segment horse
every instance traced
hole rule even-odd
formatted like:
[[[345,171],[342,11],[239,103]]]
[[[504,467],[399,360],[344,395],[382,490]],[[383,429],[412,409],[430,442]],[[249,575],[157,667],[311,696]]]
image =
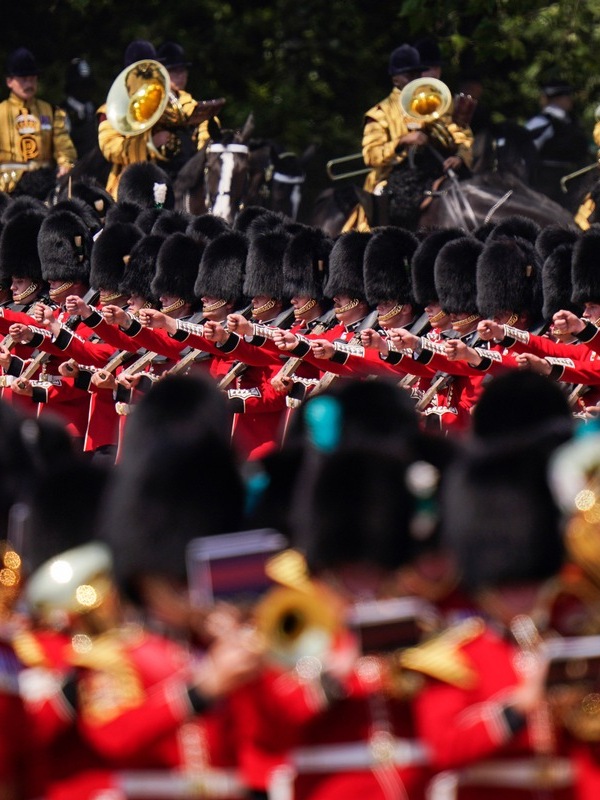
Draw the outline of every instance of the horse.
[[[292,153],[281,152],[271,140],[251,139],[255,121],[251,113],[240,131],[223,129],[213,120],[209,124],[210,139],[206,146],[195,155],[183,166],[174,182],[175,203],[177,209],[196,215],[211,213],[224,219],[231,224],[242,207],[250,205],[261,205],[292,219],[296,219],[301,199],[301,187],[305,180],[305,164],[312,152],[310,148],[300,158]]]
[[[440,186],[427,192],[423,199],[417,221],[411,227],[416,230],[434,228],[459,227],[470,233],[487,221],[494,221],[516,214],[531,218],[543,227],[554,223],[573,225],[573,216],[569,211],[529,186],[537,164],[537,154],[529,133],[524,127],[511,122],[505,122],[494,126],[476,137],[474,144],[474,161],[472,174],[468,177],[448,176]],[[338,235],[353,206],[348,210],[348,199],[353,197],[364,206],[370,226],[393,225],[407,227],[406,220],[395,217],[392,196],[395,182],[401,182],[403,173],[397,172],[389,176],[387,186],[381,194],[372,194],[355,185],[347,190],[344,197],[346,208],[340,206],[340,190],[323,192],[313,210],[312,222],[330,235]]]

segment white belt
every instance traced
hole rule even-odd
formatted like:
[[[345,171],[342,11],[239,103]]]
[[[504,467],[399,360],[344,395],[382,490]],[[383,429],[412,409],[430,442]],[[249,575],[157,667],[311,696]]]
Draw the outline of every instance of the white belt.
[[[117,773],[118,785],[123,792],[127,800],[161,798],[167,797],[171,800],[186,800],[192,798],[243,798],[247,796],[247,789],[241,782],[236,771],[223,769],[208,769],[195,774],[181,772],[155,771],[127,771]]]
[[[416,740],[400,739],[394,739],[391,743],[389,758],[384,759],[378,758],[375,749],[366,742],[356,742],[344,744],[324,745],[294,749],[291,754],[291,762],[297,773],[325,773],[345,770],[354,771],[360,771],[370,769],[382,763],[390,763],[396,766],[410,766],[428,763],[427,753],[423,745]]]
[[[534,757],[530,758],[498,760],[498,761],[481,762],[455,772],[449,771],[440,773],[431,781],[427,795],[428,800],[455,800],[460,786],[471,786],[494,787],[508,789],[527,789],[531,790],[568,788],[574,781],[574,771],[569,759],[555,757],[547,761]]]

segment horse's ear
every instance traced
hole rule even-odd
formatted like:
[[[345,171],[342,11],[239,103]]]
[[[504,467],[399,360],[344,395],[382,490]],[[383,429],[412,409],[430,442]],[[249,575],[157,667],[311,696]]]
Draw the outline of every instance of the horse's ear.
[[[307,164],[314,158],[317,150],[317,147],[315,143],[311,143],[305,150],[300,157],[300,162],[303,168],[306,168]]]
[[[243,143],[250,137],[254,130],[255,124],[254,114],[250,112],[247,118],[241,131],[240,138]]]
[[[211,117],[208,122],[208,132],[210,137],[212,141],[216,142],[220,141],[222,137],[222,133],[220,125],[214,117]]]

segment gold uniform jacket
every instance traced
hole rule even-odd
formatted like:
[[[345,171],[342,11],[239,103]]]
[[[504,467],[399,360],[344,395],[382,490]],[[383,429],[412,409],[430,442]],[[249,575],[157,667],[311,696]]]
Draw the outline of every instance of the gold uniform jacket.
[[[365,116],[362,144],[362,151],[365,164],[372,168],[365,181],[364,188],[371,193],[376,185],[390,173],[393,167],[405,160],[407,152],[395,153],[399,138],[408,133],[407,121],[400,104],[401,91],[395,87],[390,95],[369,110]],[[451,116],[448,114],[441,118],[457,146],[457,154],[467,166],[472,164],[472,151],[473,135],[470,128],[462,128],[451,120]]]
[[[0,103],[0,191],[12,192],[23,173],[15,171],[2,171],[1,164],[37,162],[40,167],[72,165],[78,156],[66,126],[66,113],[41,99],[35,98],[25,105],[12,91],[8,98]]]
[[[106,104],[99,108],[97,113],[99,117],[98,140],[100,149],[105,158],[113,165],[106,186],[107,191],[116,199],[118,186],[121,174],[124,168],[130,164],[151,160],[156,161],[160,164],[161,157],[150,145],[152,134],[152,128],[141,134],[127,137],[115,130],[106,117]],[[177,99],[186,117],[190,117],[198,103],[191,95],[184,91],[179,91]],[[198,127],[198,149],[202,148],[207,142],[210,137],[207,120]]]

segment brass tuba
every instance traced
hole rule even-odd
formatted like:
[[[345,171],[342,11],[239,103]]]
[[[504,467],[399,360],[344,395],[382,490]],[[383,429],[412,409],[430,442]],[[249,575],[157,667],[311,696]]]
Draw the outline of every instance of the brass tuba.
[[[452,96],[449,87],[439,79],[427,77],[422,77],[409,82],[401,91],[400,100],[401,109],[407,118],[407,124],[409,128],[417,128],[425,131],[438,141],[446,149],[454,149],[455,145],[452,137],[440,120],[450,109],[452,105]]]
[[[127,67],[117,76],[109,91],[106,102],[106,112],[107,118],[113,128],[122,135],[128,137],[138,135],[152,128],[165,114],[169,115],[168,108],[176,99],[170,88],[170,78],[164,66],[155,60],[141,60]]]

